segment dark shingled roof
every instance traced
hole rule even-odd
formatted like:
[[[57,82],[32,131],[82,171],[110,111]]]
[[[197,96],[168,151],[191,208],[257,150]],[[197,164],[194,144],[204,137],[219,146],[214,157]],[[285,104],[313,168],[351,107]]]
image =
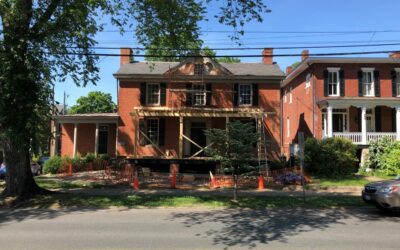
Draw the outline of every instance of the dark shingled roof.
[[[235,75],[242,76],[279,76],[284,77],[284,74],[281,70],[277,64],[268,65],[261,63],[220,63],[220,65],[224,67]],[[133,63],[122,65],[119,69],[115,74],[116,76],[121,75],[162,75],[170,69],[179,64],[178,62],[137,62]]]

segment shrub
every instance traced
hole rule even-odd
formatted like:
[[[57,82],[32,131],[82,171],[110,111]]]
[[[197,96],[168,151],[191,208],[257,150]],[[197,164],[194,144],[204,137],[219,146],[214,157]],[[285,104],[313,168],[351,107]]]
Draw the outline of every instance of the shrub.
[[[379,172],[383,173],[387,175],[396,175],[400,174],[400,142],[398,141],[396,142],[391,144],[383,150],[383,152],[380,157]]]
[[[356,151],[356,147],[351,141],[339,138],[327,138],[319,141],[314,138],[308,138],[305,142],[305,153],[304,158],[305,170],[310,174],[322,177],[340,177],[350,175],[355,169],[355,163],[357,162]]]
[[[45,162],[45,163],[43,167],[43,173],[48,174],[46,173],[56,174],[60,168],[62,163],[62,158],[58,156],[54,156],[50,158]]]
[[[84,158],[85,163],[89,163],[94,161],[96,158],[95,154],[91,153],[87,153]]]
[[[387,149],[389,146],[390,148],[393,143],[389,137],[384,137],[377,140],[371,141],[368,149],[369,149],[368,155],[366,159],[365,164],[361,167],[360,172],[367,172],[371,170],[374,171],[380,171],[381,167],[382,157],[384,153]]]

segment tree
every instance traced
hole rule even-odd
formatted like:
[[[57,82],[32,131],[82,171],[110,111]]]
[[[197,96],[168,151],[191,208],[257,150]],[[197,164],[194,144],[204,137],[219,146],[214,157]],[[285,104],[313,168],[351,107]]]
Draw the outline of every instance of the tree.
[[[110,17],[111,23],[124,32],[126,28],[135,30],[137,41],[147,47],[157,43],[159,36],[165,34],[171,41],[179,37],[184,37],[198,43],[199,31],[195,29],[189,29],[196,19],[192,19],[183,25],[181,16],[184,11],[178,11],[171,17],[169,8],[163,9],[157,7],[167,2],[172,5],[185,2],[177,0],[147,0],[141,1],[103,0],[3,0],[0,3],[0,80],[0,124],[4,138],[7,169],[5,194],[20,196],[43,192],[35,183],[30,168],[30,149],[39,125],[47,121],[43,117],[50,119],[51,113],[52,87],[55,81],[64,81],[68,76],[78,85],[85,86],[90,83],[95,84],[99,78],[97,62],[99,57],[95,53],[94,49],[96,33],[103,30],[105,25],[102,18]],[[253,20],[262,21],[262,12],[266,12],[266,7],[262,0],[243,1],[239,0],[198,0],[205,12],[211,2],[221,4],[220,11],[215,15],[219,23],[233,27],[233,38],[242,35],[245,23]],[[189,12],[199,11],[195,6],[185,5]],[[157,20],[152,18],[153,10],[160,14]],[[187,33],[194,30],[194,34]]]
[[[73,114],[92,113],[111,113],[116,111],[117,107],[117,106],[112,100],[111,94],[98,91],[92,91],[94,92],[89,92],[87,96],[83,96],[77,99],[77,104],[71,107],[69,111],[69,113]]]
[[[258,142],[260,136],[258,132],[255,132],[253,123],[246,123],[239,121],[228,122],[226,129],[214,129],[206,130],[205,133],[213,145],[212,147],[206,149],[206,153],[221,164],[221,166],[224,172],[232,174],[234,182],[234,193],[233,200],[237,201],[237,182],[238,174],[244,173],[255,169],[250,164],[250,160],[254,159],[255,153],[254,145]]]
[[[299,65],[300,65],[301,62],[295,62],[290,66],[294,69]]]
[[[237,63],[241,62],[240,58],[232,57],[226,56],[228,57],[224,57],[216,58],[216,61],[220,63]],[[216,52],[208,47],[206,45],[202,51],[202,53],[206,56],[213,58],[216,56]]]

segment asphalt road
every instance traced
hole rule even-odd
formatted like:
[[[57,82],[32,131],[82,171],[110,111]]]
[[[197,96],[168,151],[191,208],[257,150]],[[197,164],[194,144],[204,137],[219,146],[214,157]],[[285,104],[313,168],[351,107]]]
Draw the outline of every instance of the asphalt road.
[[[221,209],[215,210],[178,208],[180,209],[111,209],[107,210],[85,209],[68,209],[48,210],[36,209],[0,210],[0,249],[158,249],[294,249],[400,249],[400,217],[381,214],[374,209],[335,209],[325,210],[303,209],[280,209],[260,210],[238,209]]]

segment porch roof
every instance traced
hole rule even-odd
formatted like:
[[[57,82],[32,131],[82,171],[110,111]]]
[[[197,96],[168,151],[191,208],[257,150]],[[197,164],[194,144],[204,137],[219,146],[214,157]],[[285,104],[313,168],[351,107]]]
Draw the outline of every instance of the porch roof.
[[[85,114],[79,114],[57,115],[52,118],[56,121],[54,122],[63,123],[117,123],[119,118],[119,114],[117,113],[87,113]]]
[[[320,107],[324,107],[331,106],[335,108],[346,108],[352,106],[360,108],[364,107],[368,108],[372,108],[378,106],[386,106],[392,108],[400,107],[400,98],[390,97],[337,97],[333,98],[327,98],[316,102]]]
[[[146,107],[141,108],[134,108],[131,114],[132,116],[155,117],[178,117],[182,116],[187,117],[260,117],[265,116],[269,114],[275,114],[275,112],[266,112],[262,109],[258,108],[206,108],[200,107],[180,108]]]

